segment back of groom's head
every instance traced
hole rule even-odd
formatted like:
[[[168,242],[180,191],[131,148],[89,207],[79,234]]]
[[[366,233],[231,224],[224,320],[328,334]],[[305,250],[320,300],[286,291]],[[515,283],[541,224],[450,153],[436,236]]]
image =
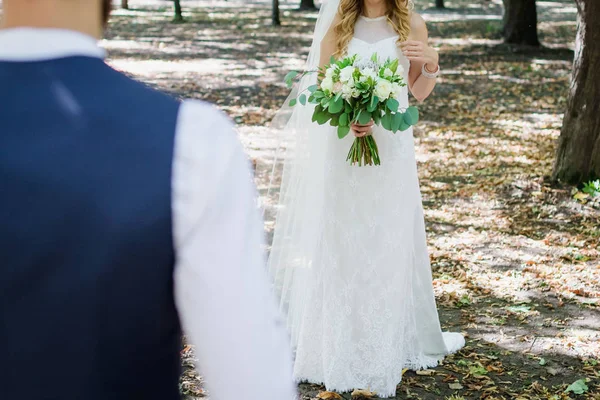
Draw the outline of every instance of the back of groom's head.
[[[66,29],[78,31],[95,37],[100,38],[107,23],[111,9],[112,0],[3,0],[3,17],[0,24],[0,28],[13,28],[22,27]]]

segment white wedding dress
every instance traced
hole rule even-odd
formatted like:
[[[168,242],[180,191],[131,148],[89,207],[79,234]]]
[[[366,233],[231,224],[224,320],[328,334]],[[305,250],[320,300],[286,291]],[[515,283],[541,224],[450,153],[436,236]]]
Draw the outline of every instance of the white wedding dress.
[[[349,135],[343,140],[338,139],[334,127],[314,125],[314,129],[323,130],[325,159],[321,186],[323,193],[313,192],[305,198],[318,206],[319,223],[306,234],[315,236],[314,252],[309,256],[300,253],[290,242],[302,240],[292,238],[289,221],[277,222],[270,265],[288,322],[296,352],[294,373],[297,380],[325,384],[328,390],[344,392],[356,389],[368,389],[383,397],[394,396],[404,368],[418,369],[436,366],[444,355],[459,350],[464,344],[464,338],[459,333],[442,333],[435,304],[415,155],[412,129],[394,134],[376,126],[372,131],[380,150],[381,165],[370,167],[351,166],[345,159],[355,137]],[[397,36],[384,17],[373,19],[361,17],[357,23],[354,37],[348,46],[348,54],[369,58],[376,52],[381,59],[398,58],[405,71],[406,82],[410,65],[397,46]],[[279,212],[286,221],[286,213],[301,212],[302,206],[288,200],[286,209]],[[398,99],[402,108],[408,107],[408,92],[406,88]]]

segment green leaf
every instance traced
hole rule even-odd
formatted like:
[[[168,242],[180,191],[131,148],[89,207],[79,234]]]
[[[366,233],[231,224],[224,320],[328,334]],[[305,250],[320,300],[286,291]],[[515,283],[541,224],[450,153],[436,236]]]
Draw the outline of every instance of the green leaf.
[[[294,107],[296,105],[297,101],[297,100],[295,97],[293,100],[292,98],[289,102],[289,105],[290,107]]]
[[[565,391],[566,393],[571,392],[575,394],[583,394],[589,390],[588,385],[587,387],[586,382],[584,379],[580,379],[571,384]]]
[[[344,100],[340,97],[342,96],[336,96],[336,97],[329,105],[329,111],[334,114],[339,113],[344,107]]]
[[[345,113],[350,114],[352,110],[352,107],[347,101],[344,106],[344,109]]]
[[[544,358],[540,358],[539,363],[540,366],[542,366],[546,365],[547,362],[546,361]]]
[[[318,85],[316,84],[310,86],[306,89],[311,93],[313,93],[318,90]]]
[[[375,124],[380,125],[381,121],[381,116],[380,112],[376,112],[372,113],[372,118]]]
[[[391,71],[395,74],[397,71],[397,70],[399,63],[398,59],[396,59],[392,61],[389,67]]]
[[[392,114],[386,113],[381,117],[381,124],[383,128],[389,131],[392,131]]]
[[[317,122],[319,125],[323,125],[324,124],[331,118],[331,114],[325,111],[323,111],[317,115]]]
[[[393,112],[397,112],[398,111],[399,103],[396,99],[391,98],[386,101],[386,105],[389,110]]]
[[[398,131],[401,125],[404,120],[403,117],[403,113],[394,113],[392,117],[392,124],[391,131],[395,133],[396,132]]]
[[[337,130],[338,136],[341,140],[342,139],[347,136],[350,131],[350,127],[348,126],[338,126]]]
[[[294,79],[299,73],[298,71],[291,71],[285,76],[284,80],[288,87],[291,87]]]
[[[377,96],[372,96],[374,97],[371,97],[367,111],[371,112],[371,113],[375,111],[376,110],[378,105],[379,99]]]
[[[364,125],[368,124],[371,120],[372,118],[372,114],[369,112],[362,112],[358,120],[359,123]]]
[[[334,56],[331,56],[330,59],[330,64],[332,64],[336,63],[336,60]]]
[[[378,62],[378,58],[377,53],[374,53],[371,58],[371,62],[372,61],[376,63]]]
[[[301,94],[299,97],[299,101],[302,105],[306,105],[306,102],[307,98],[305,94]]]
[[[330,125],[335,127],[339,126],[339,117],[338,115],[334,115],[331,117],[330,124]]]
[[[405,113],[404,118],[407,124],[412,126],[417,124],[419,120],[419,112],[417,108],[413,106],[409,106],[411,107],[408,107]]]
[[[469,367],[469,374],[470,374],[476,377],[481,376],[487,375],[489,373],[488,372],[485,367],[478,363],[474,364]]]
[[[399,125],[398,131],[405,131],[411,127],[411,125],[410,125],[405,122],[404,118],[403,117],[401,122],[400,123],[400,127]]]
[[[322,91],[318,90],[314,92],[313,95],[315,98],[316,99],[320,99],[324,97],[325,97],[325,95]]]
[[[320,102],[321,106],[325,109],[327,108],[330,102],[330,99],[326,97],[323,97]]]
[[[342,113],[339,118],[339,126],[349,126],[349,115],[346,113]]]

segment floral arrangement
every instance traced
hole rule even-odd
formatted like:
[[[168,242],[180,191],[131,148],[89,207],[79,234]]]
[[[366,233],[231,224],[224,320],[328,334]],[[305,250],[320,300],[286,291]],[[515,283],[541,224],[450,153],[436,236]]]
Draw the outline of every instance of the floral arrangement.
[[[346,137],[350,131],[352,124],[366,125],[372,122],[394,133],[406,130],[417,123],[419,118],[418,108],[412,106],[401,110],[398,101],[402,88],[406,86],[403,67],[399,64],[397,59],[380,62],[376,53],[369,59],[361,59],[357,54],[340,60],[331,59],[330,63],[317,71],[310,71],[300,74],[294,71],[286,75],[286,83],[291,87],[296,77],[312,72],[318,72],[319,83],[311,86],[300,92],[299,96],[290,101],[290,106],[294,106],[298,103],[305,105],[309,103],[315,105],[312,121],[322,125],[328,122],[332,126],[336,127],[339,139]],[[353,165],[380,165],[379,151],[373,135],[356,137],[346,159]]]

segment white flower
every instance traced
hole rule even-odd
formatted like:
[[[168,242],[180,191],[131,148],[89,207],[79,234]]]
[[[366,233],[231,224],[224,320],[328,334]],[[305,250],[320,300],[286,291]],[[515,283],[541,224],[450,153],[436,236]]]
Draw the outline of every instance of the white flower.
[[[403,88],[400,84],[396,83],[392,84],[392,91],[393,93],[395,98],[399,98],[401,96]]]
[[[332,92],[336,94],[342,91],[343,89],[343,84],[340,82],[336,82],[333,86]]]
[[[403,77],[404,75],[405,70],[404,69],[402,65],[398,65],[396,73],[396,75]]]
[[[325,77],[328,78],[333,78],[334,74],[337,72],[338,68],[338,66],[336,65],[332,65],[326,70]]]
[[[394,74],[391,69],[387,68],[384,71],[384,77],[390,77],[394,75]]]
[[[379,79],[376,84],[374,91],[374,94],[380,99],[386,99],[389,97],[393,90],[392,83],[385,79]]]
[[[326,77],[321,83],[321,88],[325,91],[329,91],[330,93],[333,89],[334,83],[332,78],[328,77]]]
[[[352,80],[353,80],[353,76],[355,69],[353,66],[347,66],[340,71],[340,81],[344,83],[348,82]]]
[[[351,92],[351,96],[354,98],[356,98],[360,97],[361,93],[358,89],[354,88],[353,88]]]
[[[347,100],[352,97],[353,92],[354,88],[354,85],[351,85],[347,83],[342,86],[342,97]]]
[[[361,72],[364,77],[371,78],[375,79],[377,77],[377,73],[376,72],[373,68],[368,67],[364,69]]]

